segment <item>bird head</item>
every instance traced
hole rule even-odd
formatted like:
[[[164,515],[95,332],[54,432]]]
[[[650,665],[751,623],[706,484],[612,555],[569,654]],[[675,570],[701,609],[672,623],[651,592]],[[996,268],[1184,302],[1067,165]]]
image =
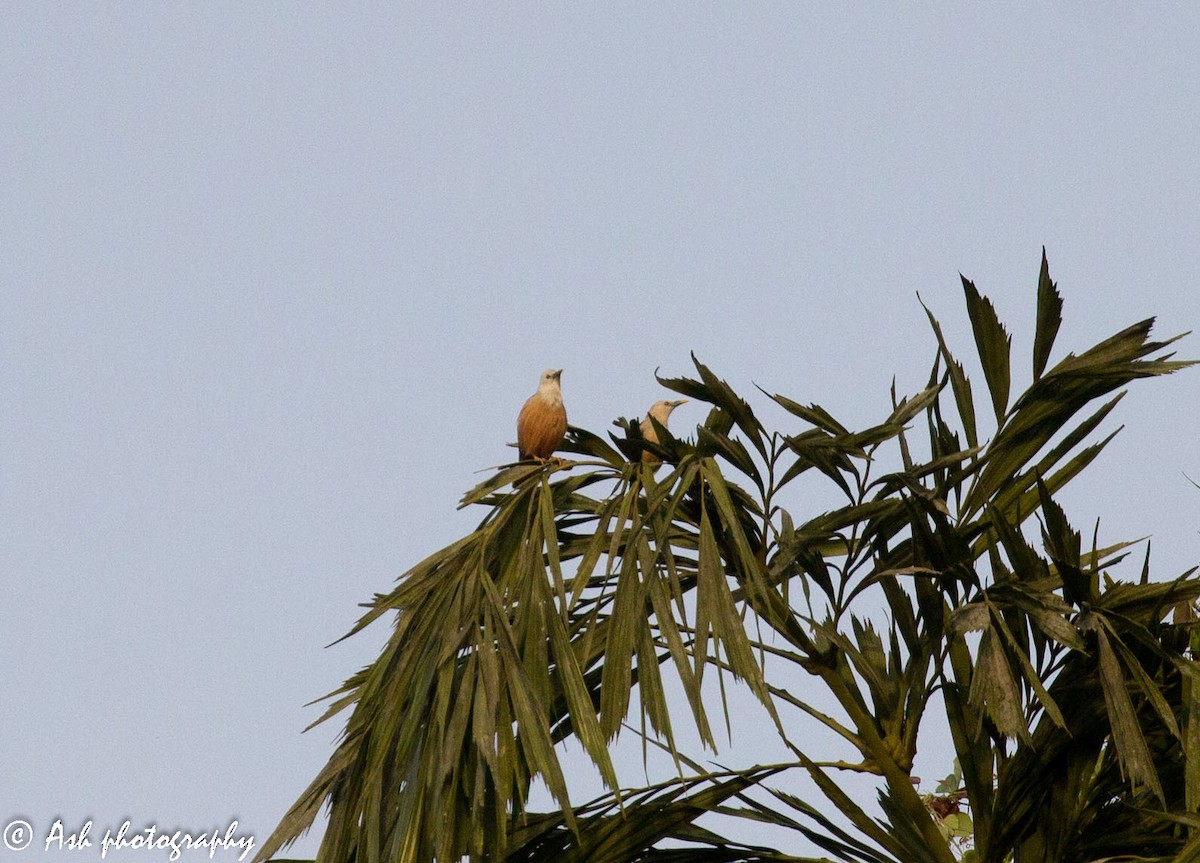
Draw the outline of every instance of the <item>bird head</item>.
[[[648,415],[659,421],[663,425],[665,426],[670,415],[674,409],[680,405],[685,403],[688,399],[680,399],[678,400],[660,400],[654,403],[649,410]]]
[[[537,393],[544,401],[556,404],[561,404],[561,392],[560,379],[563,369],[546,369],[540,377]]]

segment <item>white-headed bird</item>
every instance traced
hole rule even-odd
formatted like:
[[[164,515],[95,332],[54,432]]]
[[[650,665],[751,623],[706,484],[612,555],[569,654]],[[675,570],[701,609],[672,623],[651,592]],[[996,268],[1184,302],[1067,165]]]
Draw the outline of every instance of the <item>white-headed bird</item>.
[[[667,427],[669,416],[675,408],[687,401],[687,398],[677,400],[659,400],[651,406],[646,417],[640,425],[643,438],[652,443],[659,443],[659,437],[653,423],[652,418],[665,428]],[[642,461],[646,463],[655,464],[661,461],[659,457],[648,450],[642,450]]]
[[[541,374],[537,392],[526,401],[519,414],[517,422],[517,435],[519,458],[522,462],[531,459],[541,461],[548,459],[563,441],[567,428],[567,416],[563,403],[560,385],[561,370],[548,369]]]

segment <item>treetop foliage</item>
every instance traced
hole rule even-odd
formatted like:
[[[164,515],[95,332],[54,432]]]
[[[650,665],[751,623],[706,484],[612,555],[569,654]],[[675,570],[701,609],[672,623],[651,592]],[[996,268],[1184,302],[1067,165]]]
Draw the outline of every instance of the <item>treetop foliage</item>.
[[[693,436],[644,441],[637,420],[621,419],[608,437],[572,427],[561,462],[504,466],[462,498],[483,513],[477,529],[410,568],[390,592],[376,595],[349,635],[385,617],[393,631],[379,658],[330,695],[322,722],[344,714],[345,728],[331,759],[287,813],[258,856],[266,860],[330,812],[318,859],[331,863],[413,861],[772,861],[816,859],[735,840],[719,832],[725,825],[768,824],[797,835],[796,844],[847,861],[1045,861],[1200,856],[1200,760],[1186,756],[1198,751],[1194,606],[1200,587],[1195,569],[1164,582],[1150,580],[1148,548],[1139,567],[1128,541],[1086,543],[1055,498],[1113,439],[1099,431],[1132,382],[1185,368],[1142,320],[1083,351],[1053,360],[1064,305],[1042,254],[1029,382],[1013,399],[1012,339],[989,300],[965,277],[963,286],[987,407],[928,308],[936,349],[925,389],[892,399],[878,424],[853,431],[820,406],[764,392],[791,420],[768,430],[748,401],[693,355],[695,377],[659,378],[661,385],[709,408]],[[676,744],[681,722],[715,752],[735,684],[757,699],[790,757],[779,763],[709,769]],[[948,727],[961,787],[922,795],[911,774],[922,724]],[[671,754],[675,774],[640,788],[623,786],[609,748],[623,731]],[[610,791],[589,803],[571,801],[561,745],[573,739]],[[800,478],[828,483],[841,503],[814,513],[794,490]],[[871,778],[877,806],[851,798],[839,776],[847,772]],[[551,813],[528,810],[533,781],[543,782],[558,805]],[[817,728],[838,742],[841,758],[822,761],[812,748]],[[837,705],[836,714],[820,710],[803,694],[815,686]],[[802,800],[791,777],[803,775],[822,796]],[[640,461],[644,449],[664,459],[661,466]]]

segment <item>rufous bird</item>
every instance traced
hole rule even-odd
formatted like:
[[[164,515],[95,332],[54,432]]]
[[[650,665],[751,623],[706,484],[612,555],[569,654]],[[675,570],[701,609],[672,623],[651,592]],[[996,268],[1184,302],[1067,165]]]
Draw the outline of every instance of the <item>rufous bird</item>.
[[[649,410],[647,416],[640,425],[641,432],[644,439],[652,443],[659,443],[659,437],[653,423],[652,418],[666,429],[669,417],[673,410],[680,405],[685,403],[688,399],[678,400],[660,400],[654,403]],[[661,458],[647,450],[642,451],[642,462],[654,464],[661,462]]]
[[[517,435],[519,460],[524,461],[530,459],[543,461],[549,458],[563,441],[567,428],[567,416],[561,395],[560,380],[562,370],[548,369],[541,374],[537,392],[526,401],[519,414],[517,422]]]

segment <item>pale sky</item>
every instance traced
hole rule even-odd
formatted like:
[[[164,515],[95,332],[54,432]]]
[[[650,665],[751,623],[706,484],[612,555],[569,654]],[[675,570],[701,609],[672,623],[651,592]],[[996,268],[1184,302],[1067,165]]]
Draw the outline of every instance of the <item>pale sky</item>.
[[[300,734],[321,708],[306,707],[375,657],[386,625],[326,650],[403,570],[472,528],[483,512],[456,512],[458,497],[512,453],[516,412],[546,366],[561,367],[569,419],[600,434],[664,396],[652,374],[687,375],[692,351],[778,424],[786,422],[752,386],[822,405],[851,425],[884,418],[893,375],[901,393],[924,387],[935,345],[916,292],[938,316],[961,357],[974,353],[958,273],[992,298],[1014,337],[1014,391],[1027,382],[1037,273],[1043,244],[1066,307],[1054,360],[1153,314],[1164,337],[1200,326],[1196,276],[1200,269],[1200,11],[1156,12],[1124,4],[998,9],[954,4],[417,4],[12,2],[0,27],[0,568],[0,823],[27,819],[38,839],[21,860],[99,860],[98,849],[45,854],[40,845],[52,824],[223,830],[233,819],[261,842],[330,755],[338,723]],[[1196,449],[1200,370],[1136,386],[1106,427],[1128,426],[1064,502],[1077,527],[1115,540],[1153,534],[1152,573],[1166,580],[1200,559],[1200,465]],[[704,414],[687,404],[671,420],[683,436]],[[977,405],[986,408],[982,375],[971,365]],[[1180,344],[1181,357],[1200,357],[1195,336]],[[129,850],[107,860],[167,859]],[[290,853],[312,856],[316,835]],[[622,779],[642,781],[636,761]]]

